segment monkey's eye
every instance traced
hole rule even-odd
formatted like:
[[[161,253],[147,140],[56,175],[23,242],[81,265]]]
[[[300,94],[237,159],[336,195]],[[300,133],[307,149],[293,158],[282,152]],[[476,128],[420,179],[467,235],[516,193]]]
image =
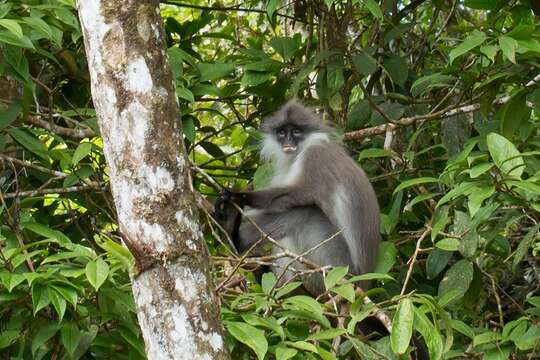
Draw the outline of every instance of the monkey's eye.
[[[282,137],[286,135],[286,131],[283,129],[279,129],[281,130],[278,130],[277,135],[281,137]]]
[[[293,130],[293,134],[294,136],[298,136],[303,132],[299,129],[295,129]]]

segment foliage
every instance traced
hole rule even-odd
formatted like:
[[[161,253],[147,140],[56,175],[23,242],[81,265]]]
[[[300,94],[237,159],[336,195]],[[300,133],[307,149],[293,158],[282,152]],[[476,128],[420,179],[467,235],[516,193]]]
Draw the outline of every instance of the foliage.
[[[293,95],[321,108],[347,140],[346,147],[369,174],[380,198],[383,238],[375,274],[367,275],[376,285],[366,293],[374,303],[367,303],[344,268],[325,269],[328,293],[350,303],[350,311],[342,315],[329,297],[313,298],[293,293],[299,282],[277,287],[275,275],[265,273],[259,285],[250,269],[229,273],[237,260],[220,244],[219,231],[208,221],[207,240],[216,265],[224,323],[234,358],[327,359],[355,356],[368,359],[403,358],[411,349],[409,338],[415,333],[425,341],[432,358],[526,358],[539,351],[540,327],[539,262],[540,160],[539,116],[538,55],[540,51],[540,30],[534,1],[372,0],[348,1],[243,2],[241,11],[228,1],[213,5],[196,1],[185,3],[169,0],[162,6],[171,66],[175,76],[186,144],[192,161],[224,187],[239,189],[254,177],[257,187],[272,169],[257,166],[256,129],[261,119]],[[132,257],[121,245],[99,135],[91,102],[88,72],[73,1],[10,0],[0,3],[0,146],[1,168],[0,281],[0,354],[7,358],[135,358],[144,357],[144,349],[128,284]],[[361,338],[354,329],[361,320],[373,314],[385,314],[393,320],[391,335]],[[211,198],[218,193],[205,177],[194,174],[195,189]]]

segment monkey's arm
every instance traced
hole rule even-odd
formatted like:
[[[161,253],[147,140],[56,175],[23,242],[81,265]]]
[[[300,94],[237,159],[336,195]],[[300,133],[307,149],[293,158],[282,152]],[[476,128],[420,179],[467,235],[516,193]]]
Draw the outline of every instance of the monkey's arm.
[[[301,189],[305,187],[300,184],[290,186],[270,188],[256,191],[246,192],[242,192],[241,196],[244,204],[253,208],[262,209],[272,212],[283,212],[293,207],[315,205],[313,197],[309,195],[309,192]]]

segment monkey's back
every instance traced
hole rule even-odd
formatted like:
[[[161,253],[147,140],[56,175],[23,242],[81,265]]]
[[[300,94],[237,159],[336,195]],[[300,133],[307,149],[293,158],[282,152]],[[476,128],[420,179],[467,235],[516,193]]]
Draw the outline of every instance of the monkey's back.
[[[372,272],[380,238],[379,229],[379,207],[375,192],[366,174],[361,168],[349,155],[342,146],[334,142],[325,142],[311,146],[304,160],[304,171],[305,181],[314,185],[307,188],[316,189],[326,194],[311,194],[315,199],[319,199],[317,204],[337,229],[343,229],[343,234],[347,241],[354,267],[351,271],[357,273]]]

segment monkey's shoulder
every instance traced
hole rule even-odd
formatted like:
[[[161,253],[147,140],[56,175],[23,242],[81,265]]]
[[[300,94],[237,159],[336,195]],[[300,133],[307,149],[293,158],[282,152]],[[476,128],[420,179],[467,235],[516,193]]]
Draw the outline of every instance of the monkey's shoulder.
[[[344,166],[349,167],[351,166],[358,167],[356,163],[348,153],[344,147],[339,144],[332,142],[325,142],[312,145],[306,153],[305,160],[305,164],[310,164],[315,167],[326,166],[335,167]]]

